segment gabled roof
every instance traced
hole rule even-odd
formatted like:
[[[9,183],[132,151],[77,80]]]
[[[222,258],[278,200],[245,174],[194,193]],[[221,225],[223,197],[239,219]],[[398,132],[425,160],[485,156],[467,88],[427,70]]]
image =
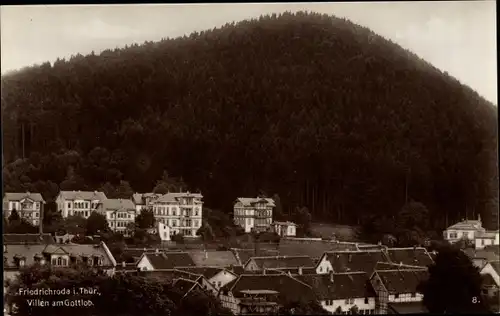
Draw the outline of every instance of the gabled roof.
[[[368,275],[363,272],[357,272],[355,273],[347,273],[328,275],[330,274],[321,274],[296,276],[294,277],[311,286],[313,290],[316,294],[319,300],[332,300],[352,298],[358,298],[373,297],[376,295],[368,281]]]
[[[187,250],[193,260],[197,266],[207,266],[214,267],[227,268],[233,266],[240,265],[236,257],[233,252],[229,251],[218,251],[206,250],[208,251],[200,250]]]
[[[391,270],[377,271],[373,274],[377,274],[385,287],[390,294],[398,294],[417,293],[417,288],[420,283],[428,278],[428,271],[422,269],[409,270]]]
[[[427,266],[433,264],[433,259],[429,255],[425,248],[419,247],[411,248],[387,248],[386,252],[390,261],[397,264],[402,263],[408,265],[423,266]]]
[[[231,291],[233,296],[238,297],[243,297],[242,291],[249,290],[261,290],[274,291],[278,292],[278,296],[283,299],[284,298],[291,300],[305,299],[306,300],[315,300],[316,298],[315,294],[310,286],[294,278],[284,274],[274,274],[270,275],[256,274],[244,274],[226,285],[220,291],[225,292]]]
[[[260,256],[276,256],[280,254],[278,250],[260,249],[258,255],[255,251],[255,249],[247,249],[235,248],[231,248],[231,252],[233,253],[236,258],[238,262],[238,265],[243,266],[251,257]]]
[[[135,211],[135,207],[132,201],[127,199],[107,199],[103,201],[103,206],[104,210],[121,210],[125,211],[130,210]]]
[[[177,267],[176,270],[181,270],[200,275],[202,275],[206,278],[209,279],[217,275],[218,273],[223,272],[229,273],[235,276],[237,275],[233,273],[228,270],[222,268],[214,267]]]
[[[334,251],[357,250],[357,247],[355,243],[334,242],[321,240],[322,241],[316,241],[290,244],[282,241],[279,245],[279,255],[285,256],[304,255],[310,256],[312,258],[320,258],[326,252]]]
[[[316,271],[314,267],[309,267],[311,268],[304,267],[306,268],[279,268],[271,269],[271,270],[289,274],[293,275],[297,275],[301,274],[306,275],[312,274],[316,274]]]
[[[202,194],[198,193],[183,192],[179,193],[168,193],[163,195],[156,200],[156,202],[163,203],[173,202],[177,202],[179,198],[184,198],[189,197],[197,199],[201,199],[203,198]]]
[[[370,275],[374,270],[378,262],[388,262],[388,259],[383,251],[373,250],[369,251],[345,251],[327,252],[324,254],[326,258],[330,262],[335,273],[356,272],[364,272]]]
[[[482,225],[481,221],[477,220],[466,220],[459,222],[447,228],[449,229],[446,230],[472,230],[485,231],[485,230],[482,226]]]
[[[485,287],[498,287],[498,286],[495,281],[492,275],[488,273],[481,275],[483,279],[482,286]]]
[[[482,231],[475,234],[475,238],[488,239],[495,239],[496,237],[499,233],[498,231],[488,231],[482,232]]]
[[[498,275],[500,276],[500,261],[496,260],[498,261],[491,261],[489,262],[497,274]]]
[[[498,246],[495,246],[495,248],[476,249],[468,248],[461,250],[465,253],[466,253],[469,258],[473,259],[477,259],[479,258],[484,259],[487,261],[496,261],[500,260]]]
[[[143,256],[146,256],[149,262],[150,262],[154,269],[172,269],[176,267],[183,267],[196,266],[190,255],[186,252],[156,252],[154,253],[144,253]]]
[[[144,277],[158,280],[171,281],[177,278],[189,279],[195,281],[199,279],[204,276],[198,274],[183,270],[177,269],[159,269],[161,270],[143,271],[138,271],[137,274]]]
[[[136,263],[126,263],[124,266],[122,263],[118,263],[115,268],[115,271],[118,272],[134,272],[137,270],[136,265]]]
[[[34,259],[35,255],[52,254],[68,254],[77,257],[86,256],[88,257],[97,256],[103,259],[103,265],[108,267],[115,266],[116,262],[104,243],[102,242],[99,244],[53,244],[47,245],[43,244],[29,245],[5,245],[6,251],[3,258],[7,258],[7,262],[6,267],[10,268],[14,268],[13,263],[14,256],[21,256],[26,258],[26,265],[31,265],[35,263]]]
[[[43,235],[37,234],[3,234],[3,242],[5,245],[24,244],[54,244],[56,243],[53,237],[49,234],[41,234]]]
[[[240,203],[245,207],[250,207],[255,203],[259,202],[260,201],[264,201],[270,205],[268,206],[275,207],[275,202],[273,199],[269,198],[252,198],[238,197],[235,203]]]
[[[39,193],[33,193],[29,192],[21,193],[8,193],[8,192],[4,194],[4,196],[3,200],[6,201],[20,201],[27,198],[32,200],[36,202],[45,202],[41,194]]]
[[[266,269],[287,268],[291,268],[306,267],[313,268],[315,265],[312,259],[308,256],[270,256],[268,257],[254,257],[250,258],[248,262],[252,260],[255,262],[259,269]]]
[[[384,270],[404,270],[411,269],[409,270],[421,269],[425,270],[428,267],[410,265],[385,262],[378,262],[376,266],[375,267],[375,271]]]
[[[60,191],[59,197],[60,196],[66,200],[89,200],[93,201],[96,200],[102,202],[106,200],[107,198],[104,192],[98,191]]]
[[[152,198],[154,199],[159,198],[163,195],[162,194],[156,193],[134,193],[132,196],[132,202],[138,205],[145,205],[146,203],[146,198]]]

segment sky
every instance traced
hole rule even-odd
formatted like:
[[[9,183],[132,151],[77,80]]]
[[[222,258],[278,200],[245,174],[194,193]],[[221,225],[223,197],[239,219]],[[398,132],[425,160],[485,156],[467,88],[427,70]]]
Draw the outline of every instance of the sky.
[[[109,48],[122,47],[128,44],[159,40],[166,37],[174,37],[220,26],[228,22],[244,20],[264,14],[307,10],[343,17],[362,25],[412,51],[441,70],[446,71],[490,101],[497,105],[496,4],[494,0],[484,1],[467,1],[447,2],[443,1],[411,2],[288,3],[266,4],[197,4],[157,5],[135,4],[128,5],[42,6],[4,6],[0,7],[1,63],[2,74],[8,71],[81,53],[99,52]]]

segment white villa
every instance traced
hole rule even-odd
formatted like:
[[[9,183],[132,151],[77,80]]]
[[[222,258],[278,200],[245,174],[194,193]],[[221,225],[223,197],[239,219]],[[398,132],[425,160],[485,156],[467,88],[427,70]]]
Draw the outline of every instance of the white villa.
[[[106,195],[102,192],[96,191],[60,191],[60,192],[56,200],[57,208],[61,213],[62,217],[66,217],[74,215],[80,215],[85,218],[88,218],[92,212],[97,211],[103,211],[103,202],[107,199]]]
[[[492,245],[499,245],[499,231],[486,231],[486,229],[482,227],[481,217],[479,215],[477,220],[464,220],[449,227],[443,232],[444,239],[451,243],[459,242],[462,239],[468,240],[474,243],[476,249],[482,249],[487,246]]]
[[[276,221],[272,223],[272,227],[275,233],[282,237],[295,237],[296,235],[296,231],[297,225],[294,223],[289,221],[285,222],[282,222]]]
[[[5,217],[8,218],[13,210],[17,211],[20,217],[25,219],[29,222],[35,226],[39,225],[42,214],[45,201],[40,193],[33,193],[27,192],[25,193],[5,193],[3,200],[3,208]]]
[[[136,193],[132,195],[132,200],[135,205],[136,211],[138,215],[140,214],[142,210],[147,209],[152,209],[153,204],[156,200],[162,196],[162,194],[156,193]]]
[[[248,233],[253,229],[258,232],[267,231],[272,228],[271,227],[273,215],[273,210],[275,206],[274,200],[269,198],[238,198],[234,205],[234,223],[244,228],[245,232]]]
[[[157,221],[165,225],[170,227],[170,232],[172,235],[178,233],[186,237],[197,237],[196,232],[202,225],[202,214],[203,196],[199,193],[182,192],[184,193],[168,193],[155,200],[152,207],[154,216]]]
[[[125,199],[108,199],[103,202],[103,210],[105,214],[106,218],[111,230],[113,231],[122,233],[126,235],[128,234],[128,229],[129,225],[135,223],[136,212],[135,207],[131,200]]]

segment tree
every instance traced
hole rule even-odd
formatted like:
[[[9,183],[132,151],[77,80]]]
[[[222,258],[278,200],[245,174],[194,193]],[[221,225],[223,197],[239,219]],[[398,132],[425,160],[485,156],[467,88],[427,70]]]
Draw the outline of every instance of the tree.
[[[184,236],[181,234],[177,233],[172,235],[171,240],[179,244],[184,244],[185,240],[184,241]]]
[[[452,247],[447,247],[441,249],[436,257],[434,264],[429,267],[429,279],[419,284],[419,291],[424,294],[423,302],[429,312],[442,314],[445,313],[484,313],[488,311],[486,300],[482,299],[481,292],[481,284],[482,280],[477,267],[475,267],[465,253]]]
[[[64,220],[62,216],[60,211],[57,211],[57,205],[53,201],[46,203],[46,204],[43,210],[43,228],[44,232],[51,233],[55,233],[60,232],[63,228],[63,224]]]
[[[164,171],[161,179],[157,181],[156,185],[153,190],[154,193],[165,194],[169,192],[178,192],[183,191],[187,189],[187,186],[182,179],[178,179],[170,177],[167,171]]]
[[[81,235],[85,234],[87,225],[87,220],[83,217],[79,215],[71,215],[66,218],[63,220],[61,232],[62,230],[62,232],[74,235]]]
[[[273,197],[273,199],[275,203],[275,205],[273,217],[277,220],[285,220],[287,219],[283,211],[283,207],[281,201],[281,200],[278,194],[274,194]]]
[[[201,236],[204,241],[213,241],[215,238],[215,236],[212,228],[210,224],[205,220],[204,219],[202,226],[196,231],[197,236]]]
[[[103,185],[99,189],[104,192],[108,198],[119,199],[130,199],[130,198],[134,193],[134,192],[129,182],[121,180],[117,186],[115,186],[109,182],[107,182]]]
[[[20,219],[18,220],[9,222],[7,227],[4,228],[6,233],[23,234],[29,234],[38,233],[38,227],[33,226],[33,225],[24,219]]]
[[[355,305],[351,307],[350,310],[350,314],[353,315],[358,315],[359,311],[359,308]]]
[[[308,209],[305,207],[297,207],[294,214],[294,220],[297,225],[298,225],[297,234],[299,236],[307,236],[311,234],[311,222],[312,218],[310,213]]]
[[[19,214],[16,209],[13,209],[10,214],[8,218],[9,223],[17,221],[21,220],[20,219],[20,218]]]
[[[309,301],[301,300],[299,301],[295,301],[287,302],[283,304],[279,311],[279,315],[329,315],[330,313],[323,308],[317,301]]]
[[[109,231],[109,228],[108,223],[105,216],[102,214],[96,212],[92,212],[90,216],[88,218],[86,224],[86,234],[90,236],[92,236],[99,233],[104,233]]]
[[[75,172],[75,168],[73,166],[69,166],[68,165],[66,178],[60,183],[60,189],[63,190],[81,190],[85,188],[84,182],[85,184],[85,182],[83,178]]]
[[[145,209],[141,211],[141,213],[136,217],[135,221],[136,227],[143,229],[153,228],[155,224],[155,219],[154,214],[152,210]]]

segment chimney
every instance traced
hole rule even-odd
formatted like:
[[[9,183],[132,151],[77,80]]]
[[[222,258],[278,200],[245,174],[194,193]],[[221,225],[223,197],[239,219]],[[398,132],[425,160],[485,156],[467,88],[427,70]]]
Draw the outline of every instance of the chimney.
[[[303,274],[303,267],[299,267],[298,270],[298,274],[301,275]]]
[[[126,266],[126,262],[124,261],[122,261],[122,267],[125,268]]]

